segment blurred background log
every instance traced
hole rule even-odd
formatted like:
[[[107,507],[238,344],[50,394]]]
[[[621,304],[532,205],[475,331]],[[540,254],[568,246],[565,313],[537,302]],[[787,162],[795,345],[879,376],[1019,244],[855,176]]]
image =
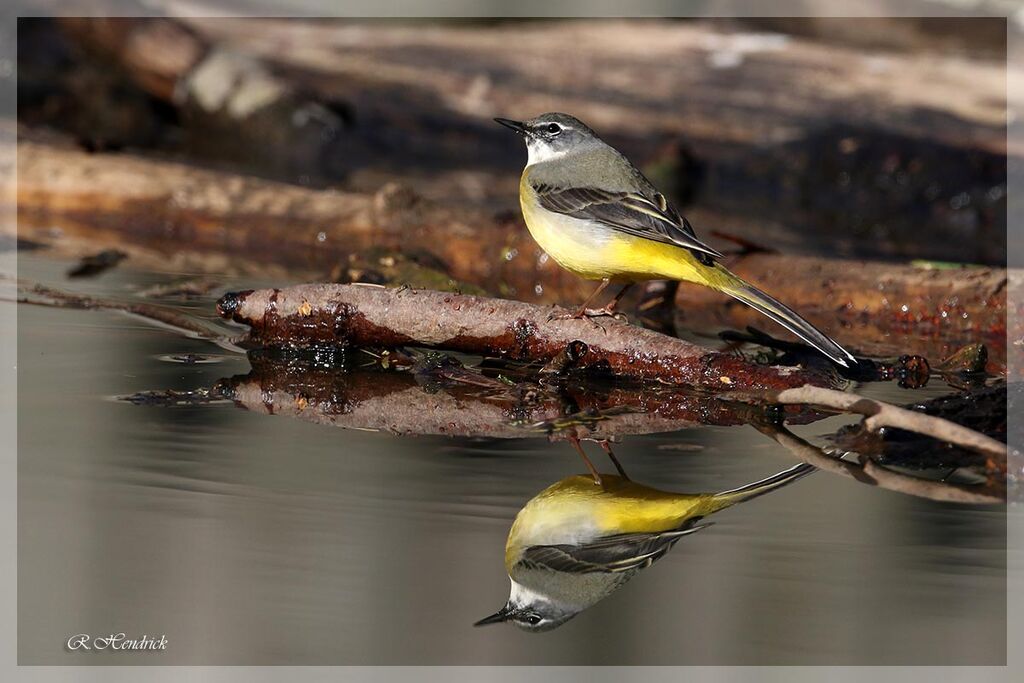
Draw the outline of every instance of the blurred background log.
[[[376,193],[316,190],[133,156],[82,152],[71,147],[23,141],[19,144],[17,197],[20,237],[42,242],[115,245],[131,254],[137,264],[157,270],[222,272],[232,262],[289,270],[297,279],[322,280],[336,267],[369,250],[382,249],[418,257],[455,279],[494,294],[540,303],[576,303],[590,293],[591,284],[567,273],[549,260],[530,238],[518,215],[444,205],[425,199],[406,187],[389,184]],[[1006,270],[998,268],[949,269],[764,253],[727,256],[726,262],[744,277],[765,287],[856,350],[894,352],[890,336],[900,337],[896,352],[922,354],[938,360],[966,343],[985,342],[996,365],[1002,365],[1006,350]],[[681,286],[677,300],[686,329],[743,328],[750,324],[782,334],[742,306],[697,287]],[[394,285],[430,283],[393,281]]]
[[[142,145],[289,182],[371,192],[398,181],[439,202],[513,211],[522,151],[519,141],[491,123],[491,116],[526,117],[548,110],[565,110],[582,117],[635,160],[684,208],[699,231],[721,230],[792,253],[887,259],[912,258],[998,264],[1005,260],[1006,109],[1019,103],[1018,74],[1006,70],[1004,20],[911,19],[771,20],[754,24],[722,20],[413,21],[225,19],[75,19],[25,22],[23,29],[38,45],[23,55],[19,78],[22,120],[64,127],[94,147]],[[129,114],[141,108],[162,115],[166,126],[155,132],[146,116]],[[125,119],[116,128],[102,120],[113,100]],[[65,56],[47,61],[46,45]]]
[[[854,348],[869,353],[913,352],[939,359],[967,343],[984,342],[997,369],[1006,354],[1005,272],[999,268],[946,269],[951,263],[905,263],[908,259],[999,266],[1006,262],[1006,110],[1020,104],[1020,74],[1005,67],[1005,21],[942,19],[432,21],[66,18],[22,21],[19,60],[19,212],[25,237],[73,249],[132,249],[135,264],[192,271],[270,271],[275,278],[387,281],[441,289],[476,286],[492,294],[538,302],[575,302],[590,286],[561,270],[541,253],[522,227],[515,190],[524,154],[519,140],[491,122],[491,115],[524,117],[549,109],[580,115],[633,158],[680,206],[700,233],[724,249],[736,242],[765,252],[730,256],[730,264]],[[765,324],[744,307],[685,285],[677,296],[683,327],[705,331]],[[46,138],[72,141],[73,145],[36,145]],[[133,151],[122,157],[95,152]]]

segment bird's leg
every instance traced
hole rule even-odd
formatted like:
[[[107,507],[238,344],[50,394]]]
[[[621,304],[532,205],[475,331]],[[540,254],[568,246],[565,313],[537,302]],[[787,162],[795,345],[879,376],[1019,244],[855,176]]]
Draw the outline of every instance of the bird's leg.
[[[582,458],[590,473],[593,478],[596,485],[601,486],[602,484],[602,480],[599,473],[585,453],[578,438],[574,436],[569,436],[568,440]]]
[[[589,317],[606,316],[615,316],[615,308],[632,285],[631,283],[627,283],[622,288],[606,306],[598,309],[592,309],[584,308],[584,314]]]
[[[588,308],[589,304],[595,300],[604,290],[610,283],[610,279],[604,278],[595,290],[580,306],[573,314],[552,315],[547,319],[591,319],[597,317],[606,316],[615,317],[615,308],[632,284],[626,284],[615,296],[608,304],[601,308]]]
[[[553,312],[548,316],[548,320],[555,320],[578,319],[589,318],[587,311],[589,310],[587,307],[610,283],[609,279],[604,278],[595,290],[587,298],[579,308],[573,313],[566,313],[556,314]]]
[[[604,278],[595,290],[581,305],[572,317],[577,319],[586,317],[590,317],[588,305],[598,297],[610,283],[609,278]]]
[[[605,451],[622,478],[628,481],[631,481],[629,477],[615,455],[612,450],[610,441],[608,439],[604,439],[598,442],[601,447]]]

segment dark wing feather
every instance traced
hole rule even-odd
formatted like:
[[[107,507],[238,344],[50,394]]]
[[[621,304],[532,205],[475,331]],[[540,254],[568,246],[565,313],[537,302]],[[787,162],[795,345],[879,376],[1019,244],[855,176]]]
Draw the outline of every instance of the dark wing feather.
[[[541,184],[533,187],[543,208],[578,219],[596,221],[621,232],[646,239],[678,246],[718,258],[723,255],[698,239],[691,225],[668,204],[664,196],[655,192],[650,198],[636,192],[617,192],[592,188],[577,188],[563,189]]]
[[[563,545],[531,546],[525,550],[521,561],[532,566],[570,573],[617,572],[645,568],[666,554],[681,537],[704,527],[699,526],[679,530],[657,533],[635,533],[614,535],[590,543],[578,545]]]

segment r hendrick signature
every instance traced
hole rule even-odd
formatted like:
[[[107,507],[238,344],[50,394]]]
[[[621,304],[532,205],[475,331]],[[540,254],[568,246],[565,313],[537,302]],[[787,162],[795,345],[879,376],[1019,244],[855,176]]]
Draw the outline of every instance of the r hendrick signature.
[[[66,640],[66,648],[70,651],[102,651],[106,650],[117,651],[137,651],[141,650],[158,651],[166,650],[167,640],[165,636],[153,637],[146,635],[135,638],[130,638],[123,632],[94,637],[84,633],[71,636]]]

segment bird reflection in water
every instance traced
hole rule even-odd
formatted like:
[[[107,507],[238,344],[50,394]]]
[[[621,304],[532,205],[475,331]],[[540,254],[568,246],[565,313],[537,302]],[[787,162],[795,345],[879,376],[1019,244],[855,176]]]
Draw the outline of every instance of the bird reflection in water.
[[[711,526],[701,521],[713,513],[780,488],[816,470],[812,465],[800,464],[761,480],[723,492],[690,494],[661,491],[630,481],[613,458],[620,475],[598,474],[584,454],[591,475],[572,476],[555,483],[530,500],[518,514],[510,530],[505,551],[505,565],[511,581],[510,599],[499,611],[477,622],[477,626],[508,621],[525,630],[536,632],[553,630],[617,590],[635,575],[662,557],[684,536]],[[572,444],[583,454],[575,439]]]

